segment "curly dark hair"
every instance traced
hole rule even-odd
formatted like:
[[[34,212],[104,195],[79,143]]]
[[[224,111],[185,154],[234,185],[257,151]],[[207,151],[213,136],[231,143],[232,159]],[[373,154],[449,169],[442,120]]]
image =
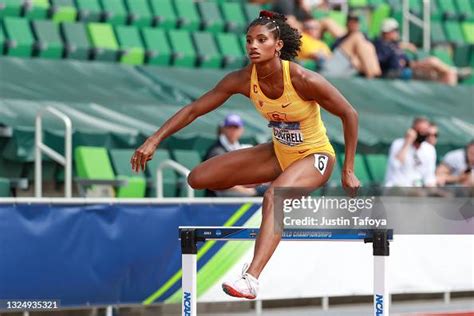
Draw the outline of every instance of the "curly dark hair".
[[[283,41],[283,48],[281,49],[281,53],[280,58],[286,60],[294,60],[296,56],[297,56],[301,46],[301,36],[298,30],[290,26],[286,21],[287,20],[285,16],[281,14],[265,10],[260,12],[259,17],[253,20],[248,26],[246,31],[248,32],[250,28],[256,25],[263,25],[274,35],[276,39],[279,39]]]

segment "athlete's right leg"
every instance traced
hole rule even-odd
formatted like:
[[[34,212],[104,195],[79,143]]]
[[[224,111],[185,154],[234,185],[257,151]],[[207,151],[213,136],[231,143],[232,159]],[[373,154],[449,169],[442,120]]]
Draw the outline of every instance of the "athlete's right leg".
[[[242,149],[226,153],[212,158],[203,162],[192,170],[188,177],[188,184],[195,189],[201,189],[222,190],[227,189],[236,185],[244,185],[268,182],[277,178],[282,172],[278,161],[274,152],[272,143],[265,143],[254,147]]]

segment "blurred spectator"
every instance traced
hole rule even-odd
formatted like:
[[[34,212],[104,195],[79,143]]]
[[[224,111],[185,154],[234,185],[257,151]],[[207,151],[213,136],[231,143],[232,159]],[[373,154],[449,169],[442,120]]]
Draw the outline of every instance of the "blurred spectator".
[[[438,139],[438,135],[439,135],[438,131],[438,127],[435,122],[430,122],[430,126],[428,135],[427,140],[427,142],[434,146],[436,146]]]
[[[359,16],[354,13],[350,13],[347,18],[347,32],[343,35],[337,38],[332,48],[334,56],[322,65],[322,74],[330,76],[350,76],[359,73],[368,78],[378,77],[382,74],[374,46],[360,30]]]
[[[419,60],[409,60],[407,55],[405,54],[404,49],[410,50],[416,52],[417,48],[412,43],[400,43],[399,24],[394,18],[387,18],[382,25],[382,33],[381,37],[375,40],[374,43],[382,72],[384,77],[392,78],[429,80],[436,81],[450,85],[456,85],[458,81],[458,71],[457,69],[446,64],[436,57],[430,57]],[[460,69],[459,74],[464,77],[470,75],[470,69]]]
[[[298,29],[301,33],[303,30],[303,23],[309,20],[313,20],[318,23],[317,32],[314,37],[321,40],[324,33],[327,32],[336,38],[342,36],[345,30],[330,18],[324,18],[320,20],[315,20],[313,17],[311,8],[312,4],[302,0],[274,0],[272,10],[279,13],[283,14],[287,17],[287,21],[292,27]]]
[[[315,60],[321,63],[330,58],[332,54],[330,49],[327,44],[320,39],[320,23],[313,19],[307,19],[303,24],[303,30],[301,39],[302,43],[298,57],[300,59],[310,59]]]
[[[292,27],[297,29],[301,31],[302,29],[302,22],[312,18],[310,7],[305,4],[305,1],[301,0],[273,0],[272,12],[273,11],[283,14],[287,17],[287,21]]]
[[[429,187],[436,186],[435,168],[436,164],[436,153],[434,147],[426,141],[430,130],[430,122],[425,118],[416,118],[413,122],[412,127],[408,129],[404,138],[400,138],[395,140],[390,147],[388,163],[385,179],[385,186],[390,187],[418,187],[422,186]]]
[[[242,145],[239,141],[244,132],[244,123],[240,116],[236,114],[231,114],[225,117],[225,121],[219,126],[219,136],[216,142],[207,152],[204,160],[207,160],[213,157],[232,151],[247,147],[249,146]],[[259,188],[248,187],[239,185],[226,190],[218,191],[214,191],[206,190],[206,196],[255,196],[260,193]]]
[[[454,150],[447,153],[437,168],[436,173],[437,181],[438,185],[443,186],[447,184],[467,186],[474,187],[474,139],[471,142],[467,144],[465,148]]]

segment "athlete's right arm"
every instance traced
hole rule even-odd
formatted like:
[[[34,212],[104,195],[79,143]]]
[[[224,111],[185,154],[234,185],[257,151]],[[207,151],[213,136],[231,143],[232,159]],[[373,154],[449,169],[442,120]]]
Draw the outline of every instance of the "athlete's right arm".
[[[146,162],[152,159],[154,153],[159,144],[165,139],[193,122],[196,118],[213,110],[222,105],[231,95],[239,93],[243,93],[242,88],[242,79],[241,70],[228,74],[212,89],[193,102],[185,106],[176,113],[169,119],[151,136],[137,149],[131,159],[132,170],[136,172],[140,171],[140,169],[145,170]]]

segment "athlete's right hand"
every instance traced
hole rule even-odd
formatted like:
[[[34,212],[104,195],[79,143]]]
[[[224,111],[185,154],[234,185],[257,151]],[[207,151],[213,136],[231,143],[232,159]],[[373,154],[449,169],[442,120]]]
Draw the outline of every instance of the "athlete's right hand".
[[[141,170],[145,171],[146,163],[152,159],[158,145],[153,139],[149,138],[134,152],[130,162],[132,166],[132,170],[137,173]]]

